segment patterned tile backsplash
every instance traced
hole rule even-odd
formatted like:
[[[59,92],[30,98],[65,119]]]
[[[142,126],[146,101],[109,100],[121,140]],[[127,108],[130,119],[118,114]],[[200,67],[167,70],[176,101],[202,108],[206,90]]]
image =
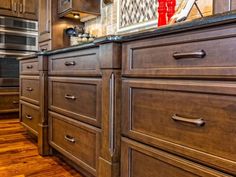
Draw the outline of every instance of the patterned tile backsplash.
[[[85,27],[86,31],[91,33],[99,37],[100,36],[130,32],[134,31],[141,31],[148,28],[156,28],[156,21],[158,17],[157,12],[157,7],[158,5],[157,0],[113,0],[113,3],[108,5],[101,4],[101,16],[93,20],[89,21],[85,23]],[[212,14],[212,8],[213,0],[197,0],[199,6],[205,16]],[[192,11],[188,20],[200,17],[195,7]],[[177,0],[177,6],[181,1],[182,0]]]
[[[125,27],[136,24],[153,20],[157,19],[157,11],[156,13],[157,7],[157,0],[120,0],[120,27]]]

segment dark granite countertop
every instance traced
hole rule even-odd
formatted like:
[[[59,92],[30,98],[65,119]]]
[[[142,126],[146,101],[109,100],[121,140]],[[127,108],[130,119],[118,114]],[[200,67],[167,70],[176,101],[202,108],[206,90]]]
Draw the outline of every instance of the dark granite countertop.
[[[79,50],[89,48],[95,47],[101,44],[113,42],[119,43],[148,38],[160,36],[174,33],[187,31],[197,29],[204,28],[206,27],[220,25],[230,23],[235,23],[236,21],[236,11],[231,11],[224,13],[210,16],[189,21],[182,22],[171,25],[167,25],[157,29],[142,32],[126,34],[127,35],[116,35],[106,36],[98,38],[93,42],[78,45],[69,47],[67,48],[60,49],[44,52],[39,52],[38,55],[50,55],[62,53]]]

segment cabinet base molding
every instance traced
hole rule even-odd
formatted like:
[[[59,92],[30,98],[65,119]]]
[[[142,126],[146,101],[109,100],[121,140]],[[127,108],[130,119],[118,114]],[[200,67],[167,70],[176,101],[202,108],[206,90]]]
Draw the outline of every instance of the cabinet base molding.
[[[98,177],[118,177],[120,176],[119,171],[120,167],[119,169],[119,163],[112,163],[100,157],[99,156],[99,160]]]

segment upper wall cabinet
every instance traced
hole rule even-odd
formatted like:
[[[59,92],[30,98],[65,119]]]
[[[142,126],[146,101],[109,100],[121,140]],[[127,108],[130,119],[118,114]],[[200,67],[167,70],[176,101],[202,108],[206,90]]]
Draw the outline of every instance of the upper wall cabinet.
[[[51,12],[52,5],[52,1],[50,0],[40,0],[39,3],[39,42],[43,42],[51,39],[51,27],[52,25],[51,18],[52,10]]]
[[[236,10],[236,1],[234,0],[229,0],[225,1],[219,0],[214,0],[214,14],[221,13],[228,11]]]
[[[37,20],[38,8],[38,0],[0,0],[0,15],[16,17],[28,19],[33,20]]]
[[[5,0],[0,0],[0,15],[13,16],[17,16],[17,5],[16,0],[7,0],[9,1]]]
[[[58,0],[58,13],[60,17],[65,16],[63,17],[76,18],[80,18],[81,21],[88,19],[89,21],[89,19],[94,17],[100,15],[100,0]]]

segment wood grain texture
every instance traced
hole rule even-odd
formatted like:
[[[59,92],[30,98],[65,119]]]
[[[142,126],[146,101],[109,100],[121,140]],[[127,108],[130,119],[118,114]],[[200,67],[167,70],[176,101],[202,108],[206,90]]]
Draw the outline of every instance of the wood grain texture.
[[[123,83],[123,106],[124,104],[122,126],[124,134],[132,138],[168,151],[177,153],[206,164],[215,168],[236,174],[235,168],[236,166],[234,148],[236,143],[235,138],[235,129],[233,125],[235,124],[235,109],[234,107],[236,100],[232,94],[235,93],[236,85],[231,82],[186,81],[174,80],[125,80]],[[205,121],[205,125],[200,127],[199,125],[173,120],[173,115],[178,115],[186,118],[189,120],[199,119],[201,118]]]
[[[83,177],[79,173],[67,165],[57,157],[42,157],[38,155],[37,144],[33,138],[28,135],[23,127],[22,127],[17,119],[13,119],[9,120],[0,120],[0,136],[1,134],[0,141],[0,176],[5,177],[26,177],[24,176],[39,177]]]
[[[187,160],[159,150],[131,140],[129,140],[126,138],[122,138],[121,159],[122,160],[121,167],[121,177],[230,177],[230,175],[224,174],[215,170],[208,168]]]
[[[226,25],[217,27],[185,32],[180,34],[176,34],[165,36],[160,36],[156,38],[152,38],[152,41],[148,40],[130,41],[132,42],[123,43],[122,54],[123,61],[122,62],[122,73],[124,76],[133,77],[183,77],[187,78],[192,77],[197,78],[219,78],[226,77],[235,78],[236,73],[234,60],[235,52],[233,46],[235,46],[235,35],[235,25]],[[199,52],[199,51],[205,51],[205,56],[201,58],[192,55],[183,57],[179,59],[174,58],[175,53],[182,54]]]

